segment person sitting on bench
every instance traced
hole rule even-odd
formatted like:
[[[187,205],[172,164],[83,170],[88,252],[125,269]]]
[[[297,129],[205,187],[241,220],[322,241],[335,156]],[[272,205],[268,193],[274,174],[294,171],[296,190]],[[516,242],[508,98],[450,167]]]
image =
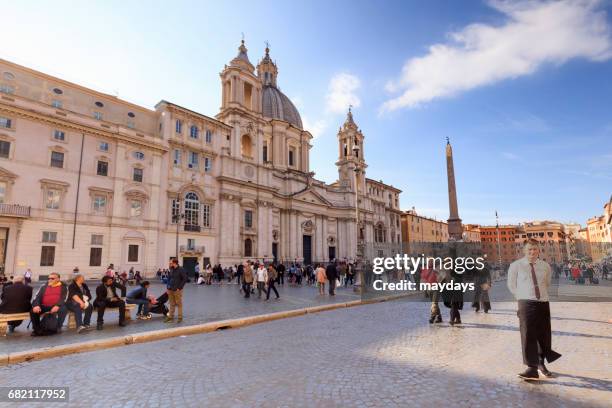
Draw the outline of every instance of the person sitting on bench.
[[[23,283],[24,277],[20,276],[16,276],[13,284],[5,287],[0,297],[0,313],[5,314],[26,313],[30,311],[31,307],[31,300],[33,291],[32,287]],[[22,322],[22,320],[8,321],[8,328],[10,333],[14,332],[15,328],[19,326]]]
[[[150,319],[151,315],[149,312],[150,303],[154,304],[158,301],[152,296],[147,296],[147,291],[150,285],[149,281],[143,281],[138,287],[132,290],[128,293],[127,300],[127,304],[138,304],[137,319]]]
[[[116,293],[115,286],[113,283],[113,278],[105,275],[102,279],[102,283],[96,289],[96,298],[93,305],[98,309],[97,326],[97,330],[102,330],[104,321],[103,318],[106,307],[119,308],[119,326],[126,326],[125,319],[126,308],[125,307],[125,302],[119,298]]]
[[[38,336],[48,334],[52,334],[61,330],[67,311],[65,304],[68,292],[67,286],[60,280],[60,275],[54,272],[49,275],[47,283],[41,287],[32,302],[32,308],[30,316],[33,327],[32,336]],[[57,325],[56,330],[51,330],[43,328],[41,324],[41,316],[48,313],[53,314],[57,314]]]

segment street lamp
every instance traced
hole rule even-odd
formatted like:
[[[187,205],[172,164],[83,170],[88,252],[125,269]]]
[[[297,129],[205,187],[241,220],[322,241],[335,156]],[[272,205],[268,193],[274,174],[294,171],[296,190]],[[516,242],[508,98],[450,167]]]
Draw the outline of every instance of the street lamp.
[[[356,282],[354,284],[354,291],[362,293],[363,289],[362,267],[361,264],[363,255],[362,252],[362,245],[360,242],[361,235],[359,219],[359,203],[358,186],[360,169],[355,162],[355,208],[356,230],[356,241],[357,245],[356,250],[356,256],[354,268],[356,278]],[[353,152],[353,156],[356,160],[359,156],[359,147],[356,143],[352,148]]]
[[[181,202],[180,198],[177,198],[176,202],[177,202],[177,213],[172,215],[172,219],[176,224],[176,241],[175,256],[178,263],[179,257],[179,236],[180,220],[185,218],[185,214],[181,212]]]

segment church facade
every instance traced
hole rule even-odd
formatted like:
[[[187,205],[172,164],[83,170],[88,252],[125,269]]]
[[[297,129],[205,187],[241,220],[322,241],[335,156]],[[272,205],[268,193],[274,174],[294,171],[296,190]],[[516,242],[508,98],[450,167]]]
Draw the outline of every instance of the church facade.
[[[30,267],[35,277],[55,271],[65,274],[77,267],[88,276],[98,276],[112,262],[118,270],[138,269],[149,276],[176,254],[189,271],[196,263],[232,265],[247,259],[308,263],[355,258],[359,243],[401,242],[399,194],[401,190],[366,177],[365,138],[349,110],[338,132],[338,180],[331,185],[316,179],[310,167],[311,134],[303,127],[299,112],[277,86],[278,71],[267,50],[256,66],[252,65],[243,41],[236,56],[221,71],[221,110],[214,118],[162,100],[152,110],[0,59],[0,274],[20,274]]]

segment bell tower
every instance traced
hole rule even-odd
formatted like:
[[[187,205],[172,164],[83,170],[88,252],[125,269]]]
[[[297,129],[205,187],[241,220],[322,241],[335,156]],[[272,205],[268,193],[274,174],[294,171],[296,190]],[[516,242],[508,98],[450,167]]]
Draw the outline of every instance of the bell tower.
[[[261,113],[261,82],[255,74],[255,68],[250,61],[248,55],[248,50],[243,39],[238,49],[238,53],[236,57],[230,61],[229,65],[226,65],[220,75],[222,86],[222,99],[221,116],[228,109],[236,108],[247,111],[249,113]]]
[[[264,85],[262,86],[270,85],[276,87],[277,85],[277,80],[278,70],[276,65],[270,57],[269,53],[270,51],[268,42],[266,43],[265,54],[264,58],[261,60],[257,66],[257,74],[261,83]]]
[[[357,188],[358,193],[365,194],[365,170],[367,167],[364,156],[364,151],[363,146],[364,136],[354,121],[352,111],[352,107],[349,107],[346,119],[338,133],[339,157],[336,163],[339,173],[339,181],[341,186],[349,186],[353,192]]]

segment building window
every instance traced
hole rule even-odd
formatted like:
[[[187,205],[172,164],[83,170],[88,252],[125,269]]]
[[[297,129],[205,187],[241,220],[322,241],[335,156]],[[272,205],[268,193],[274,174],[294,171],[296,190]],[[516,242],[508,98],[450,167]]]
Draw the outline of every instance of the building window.
[[[187,249],[191,251],[195,250],[195,239],[187,239]]]
[[[108,162],[100,160],[97,163],[97,175],[103,176],[107,176],[108,174]]]
[[[212,159],[208,157],[204,157],[204,171],[206,172],[210,172],[212,169]]]
[[[50,166],[53,167],[59,168],[63,168],[64,160],[64,153],[60,152],[52,151],[51,155],[51,159]]]
[[[95,111],[94,110],[93,117],[97,120],[102,120],[103,118],[103,114],[101,112]]]
[[[197,169],[198,167],[198,153],[189,151],[189,156],[188,167],[193,169]]]
[[[139,168],[134,168],[133,171],[133,181],[138,182],[142,182],[143,180],[143,169]]]
[[[56,243],[57,241],[57,232],[53,231],[43,231],[42,234],[42,242],[45,243]]]
[[[0,158],[9,158],[10,150],[10,142],[6,141],[0,141]]]
[[[185,230],[189,230],[191,231],[196,230],[197,232],[199,225],[199,198],[194,192],[190,192],[185,195],[184,211],[185,217]]]
[[[179,207],[179,203],[177,199],[173,199],[171,205],[171,223],[175,225],[178,221],[179,213],[180,209]]]
[[[55,246],[42,246],[41,249],[41,257],[40,266],[54,266],[55,248]]]
[[[182,121],[180,120],[176,120],[175,130],[178,134],[182,133]]]
[[[199,131],[197,126],[193,125],[190,128],[190,137],[194,139],[197,139],[199,135]]]
[[[103,235],[99,234],[92,234],[91,237],[91,245],[103,245]]]
[[[127,123],[127,127],[131,129],[134,129],[135,127],[135,122],[132,120],[128,120]]]
[[[139,151],[135,151],[133,154],[133,157],[138,160],[144,160],[144,153]]]
[[[13,87],[9,85],[3,84],[1,85],[0,86],[0,92],[3,93],[10,94],[14,94],[15,91]]]
[[[181,160],[181,150],[177,149],[174,149],[174,157],[173,161],[174,165],[179,166],[180,166]]]
[[[101,141],[100,140],[98,147],[100,151],[107,152],[109,151],[109,144],[107,142]]]
[[[65,132],[59,130],[55,130],[54,133],[54,139],[60,141],[65,141]]]
[[[131,200],[130,207],[130,216],[133,217],[140,217],[142,214],[142,201],[140,200]]]
[[[205,141],[207,144],[211,144],[212,142],[212,132],[210,130],[206,130],[205,135]]]
[[[138,262],[139,260],[139,245],[135,245],[131,244],[129,245],[128,246],[128,262]]]
[[[203,227],[208,228],[212,227],[211,226],[211,208],[209,204],[202,204],[202,223]]]
[[[289,152],[288,163],[289,166],[294,166],[294,157],[295,153],[294,148],[290,148]]]
[[[252,243],[251,239],[247,238],[244,242],[244,256],[247,257],[251,257],[252,255]]]
[[[6,197],[7,183],[3,181],[0,181],[0,204],[4,203],[6,199]]]
[[[102,260],[102,248],[100,247],[94,247],[90,248],[90,255],[89,266],[101,266]]]
[[[46,193],[46,197],[45,206],[48,209],[58,209],[60,208],[60,204],[61,194],[60,190],[54,189],[47,189]]]
[[[253,224],[253,211],[251,210],[245,210],[244,216],[244,220],[245,228],[252,228]]]
[[[105,213],[106,209],[106,196],[102,195],[95,195],[94,197],[93,204],[94,212],[99,213]]]
[[[265,164],[268,160],[268,149],[267,142],[265,142],[263,146],[263,150],[262,159]]]
[[[61,109],[63,108],[63,104],[62,101],[55,99],[53,99],[51,104],[54,108]]]
[[[0,127],[10,129],[12,125],[12,120],[8,118],[0,116]]]

